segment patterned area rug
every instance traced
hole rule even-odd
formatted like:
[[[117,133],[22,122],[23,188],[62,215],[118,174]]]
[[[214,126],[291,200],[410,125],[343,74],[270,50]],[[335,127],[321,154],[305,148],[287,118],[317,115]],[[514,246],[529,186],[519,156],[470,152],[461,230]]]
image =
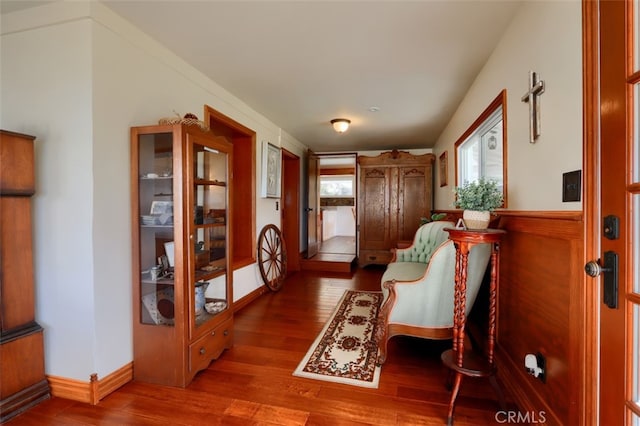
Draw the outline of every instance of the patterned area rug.
[[[347,290],[327,323],[293,374],[295,376],[372,388],[377,388],[380,374],[380,367],[376,366],[377,352],[377,342],[376,338],[377,318],[383,296],[381,292],[367,292]]]

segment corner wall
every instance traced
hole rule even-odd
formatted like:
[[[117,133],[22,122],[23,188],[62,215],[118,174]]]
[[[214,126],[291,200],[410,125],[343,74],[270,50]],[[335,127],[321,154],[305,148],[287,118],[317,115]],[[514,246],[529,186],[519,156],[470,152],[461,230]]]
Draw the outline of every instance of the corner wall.
[[[57,2],[2,15],[1,105],[0,127],[36,136],[37,193],[34,199],[34,262],[36,285],[37,320],[44,327],[46,374],[87,384],[95,372],[99,381],[132,361],[131,243],[129,130],[131,126],[152,124],[176,111],[181,113],[192,112],[202,118],[204,104],[209,105],[257,132],[256,187],[260,187],[261,142],[268,140],[303,158],[307,147],[283,132],[274,124],[102,5],[95,2]],[[263,285],[255,264],[234,272],[234,296],[237,300]],[[266,223],[281,223],[274,199],[261,199],[257,193],[256,206],[257,223],[256,235]]]
[[[507,89],[507,166],[508,208],[512,210],[582,210],[581,202],[562,202],[562,173],[582,169],[582,104],[581,3],[577,1],[529,1],[523,3],[504,35],[435,145],[434,152],[437,159],[446,149],[448,153],[448,185],[441,188],[438,175],[435,181],[435,207],[443,211],[452,208],[454,199],[453,190],[456,181],[454,143],[503,89]],[[529,105],[520,101],[528,86],[528,73],[535,70],[545,83],[545,92],[540,97],[541,135],[534,145],[529,142]]]

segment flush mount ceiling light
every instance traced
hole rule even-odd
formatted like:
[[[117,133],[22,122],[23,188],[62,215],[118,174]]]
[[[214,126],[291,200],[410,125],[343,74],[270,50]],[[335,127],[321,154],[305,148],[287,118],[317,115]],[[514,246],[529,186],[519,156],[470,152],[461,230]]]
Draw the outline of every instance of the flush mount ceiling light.
[[[339,133],[343,133],[347,131],[351,122],[350,120],[342,118],[337,118],[330,121],[335,131]]]

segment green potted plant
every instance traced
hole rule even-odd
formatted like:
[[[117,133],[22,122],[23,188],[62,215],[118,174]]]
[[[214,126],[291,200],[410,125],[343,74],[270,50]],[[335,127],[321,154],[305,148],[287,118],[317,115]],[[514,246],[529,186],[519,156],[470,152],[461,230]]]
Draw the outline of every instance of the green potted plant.
[[[480,178],[479,180],[471,182],[466,182],[461,186],[455,188],[454,192],[456,196],[455,206],[463,209],[463,219],[467,229],[484,229],[488,228],[491,212],[503,205],[503,195],[496,181]]]
[[[440,221],[446,219],[447,215],[446,213],[433,213],[430,218],[425,217],[421,217],[420,226],[421,226],[428,223],[436,221]]]

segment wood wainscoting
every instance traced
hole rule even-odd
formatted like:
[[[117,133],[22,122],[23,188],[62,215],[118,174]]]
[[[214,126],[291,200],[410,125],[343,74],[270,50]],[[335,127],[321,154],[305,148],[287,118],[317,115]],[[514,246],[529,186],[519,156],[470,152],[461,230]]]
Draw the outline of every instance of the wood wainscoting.
[[[507,234],[501,245],[500,282],[498,300],[497,362],[499,379],[513,397],[521,412],[544,417],[551,424],[583,424],[585,409],[585,389],[589,372],[586,364],[585,311],[586,290],[584,282],[584,225],[581,211],[501,211],[498,227],[506,230]],[[526,373],[523,360],[528,353],[544,355],[546,362],[546,376],[544,382]],[[461,216],[461,211],[446,211],[450,220]]]

